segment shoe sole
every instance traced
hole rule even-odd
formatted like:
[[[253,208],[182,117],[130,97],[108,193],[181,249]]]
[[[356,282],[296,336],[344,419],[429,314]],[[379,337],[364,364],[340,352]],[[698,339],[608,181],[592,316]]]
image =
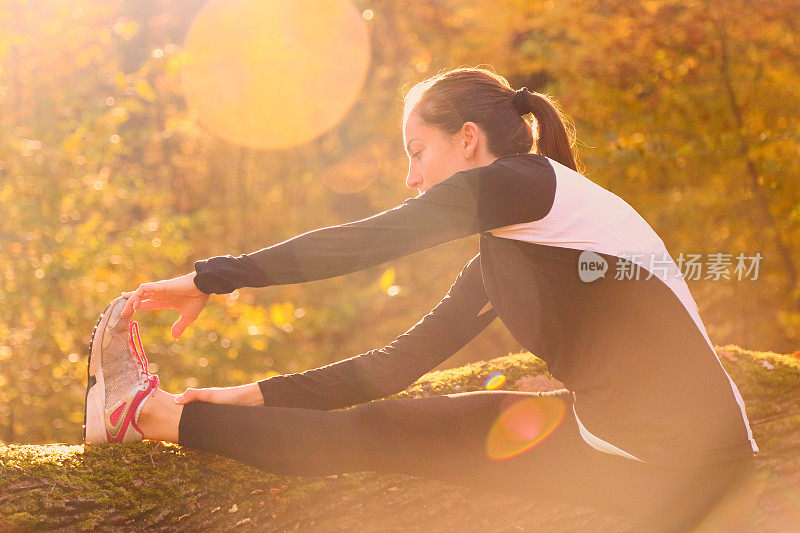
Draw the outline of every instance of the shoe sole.
[[[118,297],[109,304],[100,315],[96,323],[92,333],[87,360],[87,384],[85,396],[84,418],[83,431],[83,443],[86,444],[87,428],[88,421],[89,399],[90,390],[96,385],[104,387],[102,371],[97,360],[100,355],[103,333],[111,315],[111,311],[115,303],[122,297]],[[92,355],[96,353],[95,362],[97,368],[92,369]],[[98,336],[98,329],[100,333]]]

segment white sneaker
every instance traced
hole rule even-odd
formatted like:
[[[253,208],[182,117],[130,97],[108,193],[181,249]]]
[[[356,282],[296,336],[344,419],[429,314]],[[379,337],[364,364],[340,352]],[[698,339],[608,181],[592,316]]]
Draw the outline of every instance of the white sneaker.
[[[138,323],[120,316],[128,299],[121,296],[110,303],[100,316],[92,335],[90,352],[87,367],[88,372],[84,424],[84,443],[141,441],[144,435],[136,423],[144,403],[158,391],[159,377],[149,373],[147,360],[139,337]]]

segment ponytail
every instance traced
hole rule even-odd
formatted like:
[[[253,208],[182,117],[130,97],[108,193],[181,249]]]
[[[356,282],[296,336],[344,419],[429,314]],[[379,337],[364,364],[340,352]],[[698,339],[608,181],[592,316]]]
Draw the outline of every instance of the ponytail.
[[[577,171],[576,159],[572,148],[575,142],[575,127],[571,120],[565,115],[556,102],[547,95],[537,92],[532,93],[524,87],[513,93],[511,104],[522,117],[529,113],[533,115],[536,128],[534,138],[535,152],[550,158],[572,169]]]
[[[464,67],[440,73],[417,84],[405,95],[404,124],[411,112],[416,111],[425,123],[451,135],[459,131],[465,122],[472,121],[486,133],[488,150],[497,157],[531,153],[541,154],[577,171],[577,156],[573,151],[576,135],[574,124],[561,110],[555,100],[547,95],[522,89],[514,92],[506,78],[486,69]],[[532,113],[533,121],[522,118]]]

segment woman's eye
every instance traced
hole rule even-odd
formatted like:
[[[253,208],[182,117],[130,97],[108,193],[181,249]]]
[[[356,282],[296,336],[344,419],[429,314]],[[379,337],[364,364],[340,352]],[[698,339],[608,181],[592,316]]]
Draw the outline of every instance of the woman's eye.
[[[417,152],[412,154],[412,158],[418,158],[421,153],[421,151],[417,151]]]

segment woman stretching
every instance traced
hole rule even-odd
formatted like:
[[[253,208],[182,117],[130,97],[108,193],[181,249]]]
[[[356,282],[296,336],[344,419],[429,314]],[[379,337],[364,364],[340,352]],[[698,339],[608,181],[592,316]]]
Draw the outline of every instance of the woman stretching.
[[[659,236],[628,203],[577,172],[568,123],[548,96],[511,88],[505,78],[483,69],[461,68],[437,75],[414,86],[406,97],[402,131],[410,164],[406,184],[420,193],[395,207],[362,220],[311,231],[249,254],[220,256],[196,262],[194,272],[172,279],[143,284],[115,300],[101,316],[92,339],[86,403],[85,442],[165,440],[231,457],[276,474],[317,476],[364,470],[419,475],[488,490],[555,500],[624,513],[647,529],[686,530],[699,524],[752,481],[757,450],[739,390],[719,362],[689,290]],[[158,389],[158,378],[148,372],[133,311],[175,308],[182,314],[171,331],[176,339],[204,308],[211,294],[225,294],[239,288],[298,283],[343,275],[474,234],[480,234],[480,251],[466,264],[438,306],[387,346],[314,369],[229,388],[189,389],[177,397]],[[372,401],[400,392],[466,344],[498,316],[524,348],[541,358],[566,388],[550,392],[477,391],[426,398]],[[522,118],[531,112],[535,128]]]

